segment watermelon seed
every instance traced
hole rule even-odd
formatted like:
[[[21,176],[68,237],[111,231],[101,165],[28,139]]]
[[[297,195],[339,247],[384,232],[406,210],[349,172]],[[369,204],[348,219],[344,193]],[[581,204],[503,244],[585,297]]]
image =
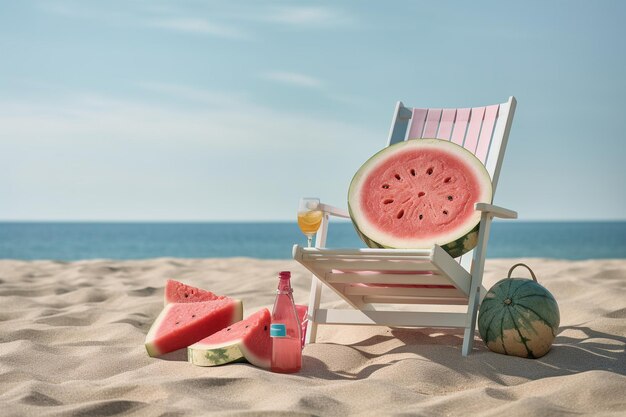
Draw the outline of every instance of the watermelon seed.
[[[423,219],[423,215],[421,213],[419,216],[420,221],[421,220]]]
[[[248,328],[249,326],[250,325],[246,325],[245,328]]]
[[[394,202],[394,200],[392,199],[387,199],[383,201],[383,204],[389,204]]]
[[[267,331],[267,327],[265,324],[264,329],[264,331]]]
[[[453,198],[452,196],[448,196],[447,198],[450,202],[451,200],[452,202]]]
[[[188,298],[189,296],[186,292],[184,295],[185,298]]]
[[[425,195],[425,193],[423,192],[419,192],[418,195],[418,197],[421,197]]]
[[[395,178],[398,180],[401,180],[401,178],[399,174],[395,174]]]
[[[404,214],[404,210],[400,210],[400,212],[398,212],[397,217],[399,219],[401,219],[402,218]]]
[[[432,175],[433,171],[433,169],[431,166],[430,169],[429,167],[427,171],[426,171],[428,175]]]
[[[451,177],[448,177],[444,179],[444,183],[449,183],[451,181]]]
[[[193,316],[192,314],[192,318],[195,318],[196,317],[195,313]]]
[[[448,211],[446,210],[444,210],[443,213],[444,215],[448,215]]]
[[[387,184],[385,184],[381,187],[384,189],[388,189],[391,187]]]
[[[412,176],[416,176],[416,172],[415,169],[411,169],[410,172]]]
[[[179,321],[178,320],[175,324],[177,325],[181,323]]]

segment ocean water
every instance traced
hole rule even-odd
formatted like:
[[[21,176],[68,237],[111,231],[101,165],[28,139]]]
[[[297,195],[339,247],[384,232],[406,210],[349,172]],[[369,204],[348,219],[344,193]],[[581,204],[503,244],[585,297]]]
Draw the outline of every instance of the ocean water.
[[[305,245],[306,240],[299,230],[295,222],[268,223],[129,223],[0,222],[0,258],[30,260],[39,259],[74,260],[104,258],[113,259],[140,259],[160,257],[203,258],[230,257],[251,257],[267,259],[287,259],[291,257],[291,250],[294,243]],[[569,259],[626,258],[626,222],[545,222],[497,221],[493,224],[487,254],[488,258],[538,257]],[[327,247],[364,247],[350,223],[344,222],[331,222]]]

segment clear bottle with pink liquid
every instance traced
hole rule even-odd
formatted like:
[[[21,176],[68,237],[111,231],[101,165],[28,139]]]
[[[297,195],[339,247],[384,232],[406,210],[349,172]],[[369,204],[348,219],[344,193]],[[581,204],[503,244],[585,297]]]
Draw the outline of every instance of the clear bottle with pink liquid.
[[[302,355],[301,332],[301,326],[296,311],[291,289],[290,279],[291,275],[289,271],[284,271],[279,273],[279,281],[276,299],[274,305],[270,330],[270,334],[272,338],[272,351],[271,368],[272,372],[289,373],[299,372],[301,366]]]

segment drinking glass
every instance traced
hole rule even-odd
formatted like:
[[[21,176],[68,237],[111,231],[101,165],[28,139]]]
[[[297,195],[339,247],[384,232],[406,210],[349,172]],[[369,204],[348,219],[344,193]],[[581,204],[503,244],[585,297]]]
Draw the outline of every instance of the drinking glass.
[[[308,247],[311,247],[312,239],[318,230],[322,220],[323,214],[319,207],[320,206],[320,202],[319,198],[301,198],[299,203],[298,214],[298,225],[307,238],[308,242]]]

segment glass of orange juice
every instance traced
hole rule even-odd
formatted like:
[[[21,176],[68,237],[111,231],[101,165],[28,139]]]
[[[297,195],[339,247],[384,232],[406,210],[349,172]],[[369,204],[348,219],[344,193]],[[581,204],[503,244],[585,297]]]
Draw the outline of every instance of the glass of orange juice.
[[[308,239],[308,247],[311,247],[312,239],[318,230],[322,220],[323,214],[320,208],[320,202],[319,198],[301,198],[299,203],[298,214],[298,226]]]

